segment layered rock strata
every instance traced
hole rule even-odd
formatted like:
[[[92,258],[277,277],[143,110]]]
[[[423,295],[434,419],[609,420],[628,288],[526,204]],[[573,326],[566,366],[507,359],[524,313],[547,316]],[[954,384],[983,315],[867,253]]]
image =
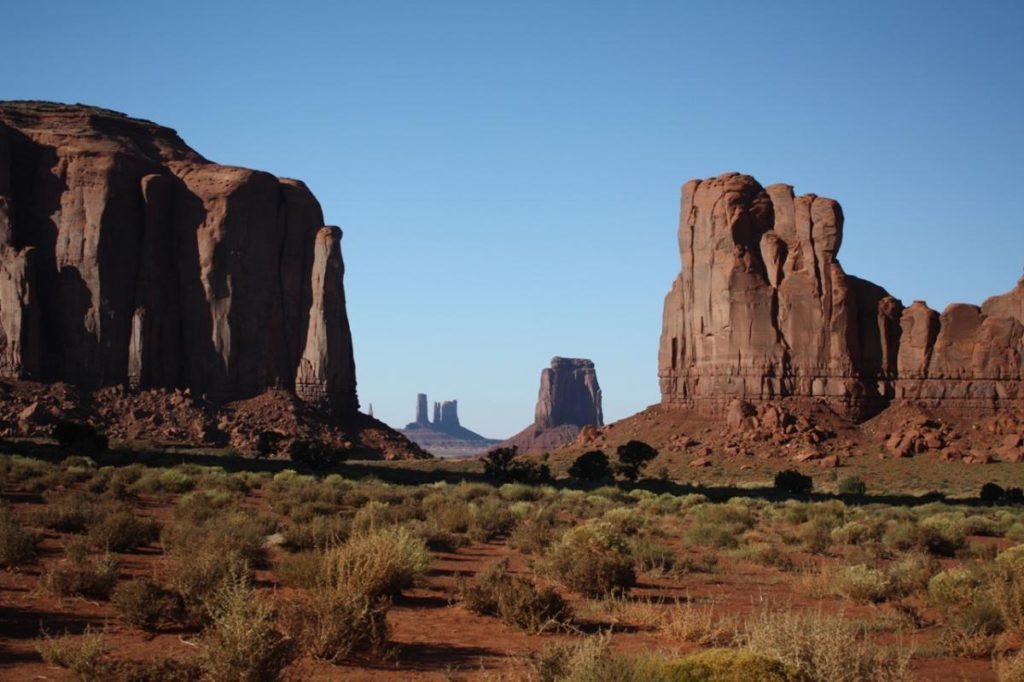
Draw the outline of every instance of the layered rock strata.
[[[271,388],[286,388],[307,401],[328,404],[342,414],[358,409],[354,363],[342,281],[341,230],[325,226],[320,205],[303,183],[258,171],[212,163],[187,146],[173,130],[102,109],[31,102],[0,103],[0,375],[9,378],[68,382],[89,390],[108,385],[189,390],[194,394],[221,401],[249,398]]]
[[[691,181],[683,185],[679,232],[682,271],[666,297],[659,353],[659,374],[662,403],[722,411],[735,399],[762,401],[790,398],[821,399],[844,415],[860,420],[899,400],[921,400],[935,404],[991,408],[1024,400],[1024,280],[1010,293],[987,300],[982,306],[954,304],[940,315],[919,301],[906,308],[879,286],[845,273],[837,258],[843,235],[843,212],[838,202],[812,194],[796,197],[791,186],[780,184],[763,187],[750,176],[730,172],[713,179]]]

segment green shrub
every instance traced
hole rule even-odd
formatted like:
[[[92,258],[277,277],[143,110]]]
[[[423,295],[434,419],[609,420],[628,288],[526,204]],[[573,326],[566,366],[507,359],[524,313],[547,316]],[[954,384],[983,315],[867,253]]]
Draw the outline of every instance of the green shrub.
[[[1002,623],[1006,630],[1018,636],[1024,635],[1024,573],[1020,565],[1005,565],[997,565],[991,572],[988,587],[988,596],[994,605],[998,608],[1002,618]]]
[[[208,605],[210,624],[199,641],[200,646],[198,658],[206,679],[218,682],[261,682],[280,679],[283,670],[295,657],[294,645],[275,626],[271,610],[243,580],[232,580],[225,584]]]
[[[478,541],[488,541],[507,533],[516,525],[517,521],[516,517],[508,508],[507,504],[500,500],[494,499],[488,499],[468,505],[469,519],[468,534],[471,539]]]
[[[297,551],[315,549],[326,549],[342,543],[349,535],[351,524],[349,519],[334,515],[317,515],[307,521],[300,523],[294,522],[287,526],[284,532],[284,544],[290,549]]]
[[[683,656],[660,654],[648,654],[633,656],[613,654],[608,650],[608,637],[598,636],[582,638],[574,642],[550,646],[529,658],[534,678],[540,682],[754,682],[804,682],[804,678],[792,667],[778,660],[749,651],[726,649],[713,649]]]
[[[888,566],[887,571],[893,597],[897,598],[909,596],[927,590],[929,581],[941,568],[938,560],[929,555],[916,553],[902,556]]]
[[[513,530],[508,539],[508,545],[527,555],[542,555],[554,541],[556,534],[556,525],[553,514],[541,514],[520,521]]]
[[[889,578],[883,571],[861,564],[837,567],[831,574],[833,591],[839,596],[861,602],[872,603],[884,601],[890,596],[892,588]]]
[[[793,667],[775,659],[748,651],[731,649],[712,649],[675,658],[652,655],[642,656],[636,659],[633,679],[637,681],[657,680],[667,682],[750,682],[755,680],[761,682],[798,682],[800,678]]]
[[[48,496],[47,504],[33,513],[32,518],[35,524],[64,533],[84,533],[90,525],[102,521],[106,516],[125,511],[130,512],[129,507],[78,491],[74,491],[69,494],[58,496]]]
[[[943,609],[966,607],[976,600],[981,583],[980,576],[967,568],[955,567],[943,571],[935,575],[929,580],[927,588],[929,602],[934,606]]]
[[[10,568],[30,561],[35,557],[37,538],[35,534],[25,529],[9,508],[5,506],[0,506],[0,568]]]
[[[954,556],[967,547],[967,538],[961,521],[944,514],[937,514],[922,519],[918,525],[918,544],[931,553],[940,556]]]
[[[798,532],[798,536],[801,546],[809,552],[817,554],[823,554],[832,546],[832,535],[833,527],[827,520],[817,519],[813,519],[801,525]]]
[[[780,548],[774,545],[763,543],[751,547],[747,550],[746,555],[749,559],[761,565],[776,568],[783,571],[793,571],[795,568],[795,564],[791,556]]]
[[[152,520],[141,517],[131,511],[119,511],[108,515],[90,524],[87,535],[87,539],[92,545],[113,552],[124,552],[148,545],[155,541],[159,536],[159,525]]]
[[[838,486],[838,492],[840,495],[857,496],[862,496],[866,494],[867,490],[867,486],[864,480],[858,476],[846,476],[839,481]]]
[[[266,536],[271,528],[250,515],[239,512],[232,512],[206,517],[199,521],[186,518],[164,526],[160,534],[160,539],[169,555],[182,556],[203,552],[239,557],[252,566],[263,565],[266,555],[265,542]]]
[[[309,591],[304,591],[294,595],[284,603],[282,616],[285,630],[307,654],[319,660],[335,663],[356,655],[366,655],[377,658],[385,657],[390,651],[389,645],[390,629],[386,618],[391,601],[348,592],[331,587],[320,585]]]
[[[352,536],[343,544],[326,552],[324,562],[324,579],[347,592],[373,597],[395,596],[413,584],[414,580],[427,571],[431,563],[432,558],[423,541],[401,526],[394,526],[370,531]]]
[[[180,597],[183,608],[183,617],[186,623],[197,626],[208,622],[210,615],[208,607],[216,595],[222,592],[228,584],[234,581],[250,581],[254,575],[251,566],[240,554],[233,552],[225,552],[210,546],[200,546],[192,553],[183,553],[170,556],[164,570],[165,585]]]
[[[646,534],[633,536],[629,540],[630,552],[634,557],[638,570],[645,572],[659,574],[669,574],[677,567],[677,558],[674,551],[667,545]]]
[[[627,590],[636,584],[635,561],[624,538],[607,523],[594,522],[568,530],[550,549],[545,562],[548,571],[568,588],[588,596],[599,596]]]
[[[881,540],[886,528],[880,523],[874,523],[867,521],[851,521],[831,530],[831,541],[836,544],[861,545]]]
[[[462,599],[468,609],[481,615],[497,616],[505,623],[531,633],[539,633],[554,628],[560,628],[571,622],[571,610],[567,603],[551,588],[538,589],[535,584],[525,579],[513,576],[509,573],[507,559],[479,574],[471,583],[462,587]]]
[[[111,595],[111,600],[118,614],[126,623],[146,631],[155,631],[163,624],[180,620],[182,607],[180,597],[147,578],[138,578],[115,585]]]
[[[283,584],[297,588],[311,588],[323,582],[325,556],[323,551],[305,551],[284,556],[276,566],[276,571]]]
[[[104,659],[108,653],[109,649],[104,635],[87,627],[83,634],[77,636],[66,633],[60,636],[52,636],[44,631],[41,637],[35,641],[35,647],[45,662],[55,666],[67,669],[75,673],[83,680],[93,680],[100,679]]]
[[[118,578],[118,562],[116,556],[109,553],[94,557],[89,556],[85,547],[81,542],[74,542],[66,547],[65,558],[49,566],[40,579],[44,589],[58,598],[74,596],[83,596],[101,599],[107,599]]]

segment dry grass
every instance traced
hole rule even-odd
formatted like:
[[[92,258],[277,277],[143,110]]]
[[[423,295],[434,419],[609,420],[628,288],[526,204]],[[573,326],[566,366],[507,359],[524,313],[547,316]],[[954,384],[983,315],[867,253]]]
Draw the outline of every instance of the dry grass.
[[[909,670],[910,652],[898,653],[880,646],[858,625],[838,616],[766,610],[749,619],[742,637],[745,646],[750,650],[791,665],[802,675],[819,682],[858,682],[863,679],[877,682],[900,682],[911,679]]]

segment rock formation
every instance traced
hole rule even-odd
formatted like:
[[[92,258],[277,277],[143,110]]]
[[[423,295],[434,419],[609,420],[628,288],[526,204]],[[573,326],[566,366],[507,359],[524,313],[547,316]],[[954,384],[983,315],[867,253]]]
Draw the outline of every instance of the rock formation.
[[[417,403],[415,419],[415,424],[422,425],[429,425],[430,423],[427,414],[427,395],[421,393],[417,395]]]
[[[502,444],[515,445],[523,452],[527,453],[560,447],[574,441],[584,427],[600,428],[603,424],[601,390],[597,380],[594,362],[586,359],[563,358],[555,356],[552,360],[549,368],[542,370],[534,423]]]
[[[433,422],[426,419],[427,395],[417,394],[416,420],[406,425],[402,432],[406,436],[435,455],[445,457],[464,456],[478,454],[496,444],[500,441],[486,438],[460,425],[457,409],[459,403],[455,400],[433,403]]]
[[[846,274],[836,258],[842,241],[843,213],[837,201],[811,195],[795,197],[791,186],[778,184],[764,188],[752,177],[729,172],[717,178],[690,181],[683,186],[679,236],[682,270],[666,298],[659,354],[659,375],[663,405],[686,405],[722,413],[733,400],[767,401],[785,398],[821,399],[843,414],[859,421],[880,411],[896,400],[922,400],[937,404],[990,408],[1024,399],[1024,280],[1010,293],[987,300],[981,307],[955,304],[940,315],[919,301],[906,308],[879,286]]]
[[[0,376],[8,379],[65,382],[87,390],[120,384],[135,389],[182,389],[216,402],[249,399],[269,389],[285,389],[343,419],[358,409],[352,345],[344,298],[340,229],[325,226],[320,204],[303,183],[258,171],[212,163],[187,146],[172,129],[102,109],[35,102],[0,102]]]

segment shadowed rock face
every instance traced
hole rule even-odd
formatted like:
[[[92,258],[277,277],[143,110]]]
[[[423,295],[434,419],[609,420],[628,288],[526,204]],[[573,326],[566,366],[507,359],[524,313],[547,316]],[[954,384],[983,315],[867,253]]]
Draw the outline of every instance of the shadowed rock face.
[[[86,388],[122,384],[138,387],[186,388],[219,401],[246,398],[273,387],[289,388],[308,401],[324,402],[344,411],[357,410],[355,371],[342,282],[341,231],[325,225],[319,204],[303,183],[252,170],[211,163],[187,146],[173,130],[102,109],[31,102],[0,102],[0,376],[70,382]]]
[[[842,241],[843,213],[837,201],[810,195],[796,197],[789,185],[760,186],[751,176],[729,173],[716,178],[690,181],[683,186],[679,238],[682,271],[666,298],[659,354],[659,374],[663,404],[686,404],[720,411],[733,399],[770,400],[788,397],[823,399],[844,414],[859,420],[885,408],[894,399],[927,401],[953,405],[992,407],[1002,401],[1024,401],[1022,358],[1024,354],[1024,279],[1012,292],[986,301],[981,307],[955,304],[940,315],[919,301],[906,308],[879,286],[846,274],[836,258]]]
[[[549,368],[542,370],[539,394],[535,412],[535,426],[542,428],[549,428],[563,425],[571,425],[581,427],[589,425],[600,427],[604,425],[601,402],[601,392],[593,362],[586,359],[579,359],[554,357]]]

